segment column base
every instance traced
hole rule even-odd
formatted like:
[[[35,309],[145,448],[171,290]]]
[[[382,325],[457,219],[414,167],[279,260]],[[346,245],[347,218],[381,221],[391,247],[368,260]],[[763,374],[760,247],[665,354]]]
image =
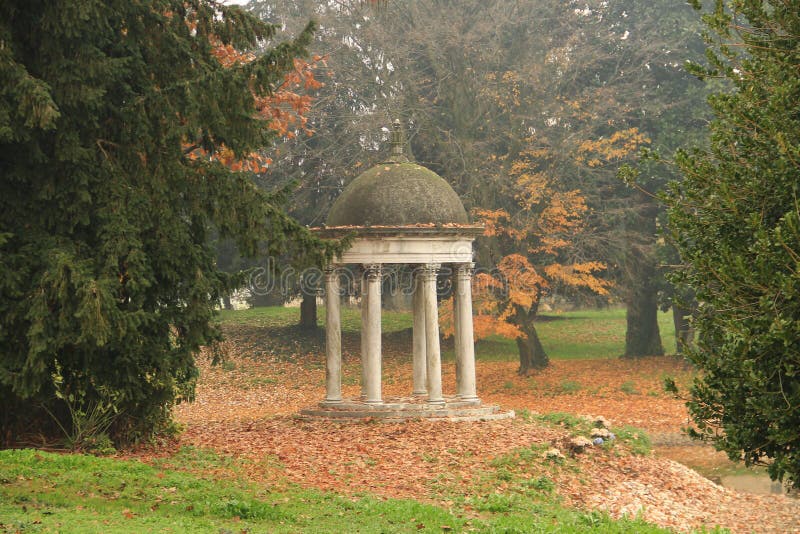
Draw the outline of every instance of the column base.
[[[362,401],[366,404],[373,405],[379,405],[383,404],[383,400],[381,399],[377,400],[366,400]]]
[[[384,397],[382,404],[369,404],[354,398],[343,398],[342,402],[328,406],[323,403],[315,407],[305,409],[300,412],[303,417],[355,422],[367,418],[377,421],[394,422],[422,419],[437,421],[483,421],[510,418],[514,416],[514,412],[501,410],[498,406],[474,404],[451,396],[444,396],[444,404],[429,404],[426,399],[411,396],[401,397]]]
[[[429,393],[425,390],[420,390],[422,391],[414,391],[412,392],[412,396],[417,397],[427,396],[428,394]]]
[[[343,400],[342,398],[334,399],[329,399],[325,398],[321,403],[321,405],[326,406],[330,406],[335,405],[342,404]]]
[[[428,399],[427,404],[431,405],[440,406],[444,406],[446,403],[444,399],[440,399],[438,400],[429,400]]]

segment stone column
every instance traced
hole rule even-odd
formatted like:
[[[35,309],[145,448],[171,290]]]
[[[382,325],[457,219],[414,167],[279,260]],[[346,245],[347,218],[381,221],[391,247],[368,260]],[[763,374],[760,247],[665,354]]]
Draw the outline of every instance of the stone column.
[[[455,294],[454,311],[458,310],[456,314],[455,334],[457,342],[456,361],[458,381],[457,386],[457,396],[464,400],[477,401],[473,328],[471,280],[474,263],[457,264],[455,280]]]
[[[462,376],[461,378],[462,368],[459,360],[458,355],[462,353],[461,340],[459,335],[460,321],[460,312],[458,296],[457,268],[452,273],[451,284],[452,282],[453,306],[453,328],[454,332],[453,336],[454,340],[455,367],[456,379],[456,392],[460,391]]]
[[[430,404],[442,405],[445,403],[442,393],[441,364],[436,284],[439,264],[429,264],[424,267],[422,274],[425,316],[426,351],[427,367],[427,380],[428,400]]]
[[[325,270],[326,327],[326,404],[334,404],[342,402],[341,389],[341,337],[340,314],[340,297],[338,273],[334,266],[327,266]]]
[[[413,395],[427,395],[427,382],[426,335],[425,324],[426,320],[425,313],[422,273],[419,269],[415,269],[413,283],[413,378]]]
[[[366,398],[366,386],[367,378],[366,371],[368,367],[367,358],[367,341],[369,298],[367,288],[367,274],[365,270],[362,274],[360,282],[361,288],[361,322],[360,343],[361,365],[361,399]]]
[[[382,404],[381,385],[381,266],[377,264],[365,265],[367,302],[366,307],[366,324],[362,324],[362,338],[364,345],[365,353],[362,357],[364,382],[363,388],[365,392],[365,403]]]

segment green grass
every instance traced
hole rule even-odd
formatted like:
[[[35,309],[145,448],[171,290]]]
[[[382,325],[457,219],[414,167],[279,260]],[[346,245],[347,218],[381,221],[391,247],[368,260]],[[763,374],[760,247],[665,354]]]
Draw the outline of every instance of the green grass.
[[[0,531],[45,532],[102,532],[106,533],[153,532],[394,532],[440,532],[443,524],[461,531],[467,521],[437,507],[409,500],[381,500],[367,496],[353,499],[333,494],[295,488],[278,492],[241,480],[217,480],[188,471],[168,470],[134,461],[125,461],[77,455],[61,455],[29,450],[0,451]],[[216,464],[213,455],[199,461],[207,466]]]
[[[616,358],[624,353],[626,322],[624,309],[606,309],[604,310],[589,310],[566,312],[555,314],[543,314],[536,327],[543,346],[551,359],[607,359]],[[492,361],[514,361],[518,358],[515,340],[492,336],[478,342],[476,346],[476,354],[479,359]],[[665,353],[670,354],[675,352],[675,340],[671,312],[660,312],[659,317],[659,326]]]
[[[537,331],[546,350],[551,359],[615,359],[624,353],[626,321],[624,309],[605,309],[543,314],[537,325]],[[221,323],[261,327],[290,327],[299,320],[299,308],[263,307],[237,311],[221,311],[219,317]],[[517,361],[518,354],[515,340],[492,336],[476,343],[476,357],[484,361]],[[412,328],[412,318],[410,312],[384,310],[382,314],[382,331],[386,334]],[[671,312],[659,313],[660,330],[665,352],[670,354],[675,352],[675,340]],[[341,320],[343,334],[357,334],[360,330],[360,312],[358,308],[343,307]],[[453,350],[443,348],[442,356],[445,361],[453,361]],[[318,314],[320,324],[324,325],[325,308],[320,308]]]
[[[607,440],[602,446],[606,448],[613,448],[619,445],[625,446],[632,454],[641,455],[646,455],[650,453],[652,448],[648,435],[645,431],[631,426],[626,425],[619,427],[614,427],[609,430],[615,435],[615,440]],[[540,415],[531,415],[531,418],[552,426],[566,429],[574,436],[582,436],[590,439],[591,430],[594,426],[592,422],[582,417],[564,413],[554,412]]]
[[[582,384],[576,381],[570,380],[563,380],[560,384],[560,388],[562,392],[567,393],[573,393],[579,391],[583,388]]]
[[[236,324],[261,327],[288,327],[296,324],[299,319],[299,308],[279,307],[261,307],[238,311],[223,310],[219,312],[219,319],[222,324]],[[412,327],[412,318],[409,312],[383,310],[382,315],[382,332],[387,333],[401,331]],[[358,308],[342,307],[341,312],[342,333],[360,333],[361,313]],[[321,306],[318,310],[318,318],[320,325],[324,327],[325,308]]]
[[[636,395],[640,392],[637,390],[635,382],[630,380],[623,382],[620,386],[620,391],[629,395]]]
[[[392,499],[384,500],[368,496],[353,498],[294,487],[272,491],[268,486],[255,484],[235,475],[244,465],[242,461],[195,449],[184,449],[175,456],[150,465],[138,462],[71,454],[56,454],[31,450],[0,450],[0,531],[21,532],[93,532],[116,533],[141,532],[212,533],[223,532],[409,532],[475,531],[480,532],[553,532],[578,533],[590,530],[612,533],[634,532],[653,533],[666,531],[634,519],[613,520],[605,514],[572,510],[559,506],[554,496],[554,482],[545,474],[539,473],[534,477],[524,476],[524,470],[538,465],[539,451],[518,452],[507,462],[499,461],[478,483],[496,487],[497,480],[503,480],[508,488],[503,492],[487,491],[480,497],[461,498],[461,503],[481,512],[481,519],[471,519],[457,502],[449,510],[411,500]],[[206,473],[220,466],[234,475],[215,479]]]

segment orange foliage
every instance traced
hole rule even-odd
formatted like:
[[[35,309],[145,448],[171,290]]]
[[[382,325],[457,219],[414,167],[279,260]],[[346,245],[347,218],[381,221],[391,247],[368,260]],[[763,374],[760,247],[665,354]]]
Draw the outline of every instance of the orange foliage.
[[[237,65],[249,63],[256,59],[255,53],[247,52],[243,52],[236,49],[230,44],[223,44],[222,41],[217,38],[211,38],[211,44],[213,48],[212,53],[224,67],[229,68]]]
[[[596,274],[605,270],[606,268],[605,264],[601,262],[588,262],[584,263],[574,263],[566,265],[555,263],[544,267],[544,272],[550,279],[572,287],[588,289],[599,295],[608,295],[608,289],[613,285],[610,281],[597,277]]]
[[[485,75],[485,79],[487,83],[482,91],[483,96],[493,101],[498,107],[504,111],[508,111],[512,108],[519,108],[522,104],[521,94],[520,75],[515,71],[509,70],[501,73],[491,72]]]
[[[325,63],[325,57],[315,55],[310,62],[298,58],[294,58],[294,68],[284,76],[282,83],[265,96],[255,96],[255,113],[257,117],[268,122],[268,127],[282,137],[293,138],[299,130],[309,136],[313,133],[307,126],[307,113],[311,110],[312,98],[306,91],[312,91],[324,86],[314,77],[314,69],[319,65]],[[237,158],[229,148],[223,145],[211,156],[201,149],[195,149],[188,156],[191,160],[206,156],[212,160],[221,162],[232,170],[257,173],[264,173],[272,162],[271,158],[253,152],[242,158]],[[223,44],[221,40],[214,38],[211,43],[213,47],[213,54],[224,67],[231,68],[254,61],[257,57],[253,53],[239,51],[229,44]]]
[[[494,210],[487,210],[476,208],[473,213],[477,219],[479,219],[484,226],[484,236],[490,237],[499,235],[505,232],[507,227],[508,221],[510,217],[507,211],[502,209]]]
[[[544,200],[544,196],[548,191],[548,186],[549,179],[546,173],[542,172],[536,172],[532,173],[524,172],[517,176],[516,184],[519,190],[515,197],[523,209],[531,209]]]
[[[542,210],[536,223],[538,239],[536,243],[529,247],[529,252],[534,254],[541,253],[556,255],[571,244],[570,237],[576,235],[584,226],[584,215],[588,210],[583,197],[578,190],[563,192],[553,192],[550,201]]]
[[[283,83],[268,96],[257,98],[256,106],[259,116],[264,119],[269,121],[270,128],[277,132],[279,136],[294,137],[296,128],[309,135],[313,133],[307,126],[307,119],[306,114],[311,110],[312,97],[307,94],[298,92],[299,88],[305,91],[312,91],[324,86],[314,77],[314,68],[320,64],[324,64],[325,57],[315,55],[311,63],[297,58],[294,59],[294,69],[285,75]]]
[[[231,149],[223,144],[210,158],[207,153],[201,149],[197,149],[188,154],[188,159],[195,159],[207,157],[213,161],[218,161],[232,170],[236,172],[244,172],[261,173],[266,172],[268,166],[272,163],[272,159],[255,152],[250,153],[246,158],[237,158]]]
[[[584,140],[578,147],[577,162],[592,167],[600,167],[604,162],[613,162],[622,159],[645,144],[649,144],[651,140],[636,128],[632,128],[616,132],[608,138],[603,137],[597,140]]]
[[[511,308],[504,310],[499,309],[495,293],[504,289],[504,281],[486,272],[479,272],[473,277],[472,284],[473,326],[475,339],[482,339],[492,335],[498,335],[509,338],[514,338],[523,335],[517,326],[507,321]],[[454,306],[453,297],[440,304],[439,309],[441,332],[446,337],[454,336]]]
[[[520,254],[510,254],[501,259],[497,266],[497,271],[504,281],[507,294],[506,299],[508,304],[526,309],[537,302],[543,289],[548,287],[548,281],[541,276],[530,262],[527,257]]]
[[[558,188],[545,163],[551,155],[548,147],[535,145],[535,139],[529,138],[529,148],[520,152],[519,157],[509,165],[508,172],[512,180],[512,191],[518,210],[513,214],[505,209],[473,209],[473,216],[485,225],[484,236],[499,240],[502,248],[509,252],[499,260],[491,273],[480,273],[475,278],[473,292],[475,304],[475,338],[496,335],[515,338],[525,335],[516,323],[521,316],[525,316],[554,285],[588,290],[600,295],[607,295],[612,283],[600,277],[606,266],[600,262],[579,262],[570,260],[575,238],[584,230],[586,214],[588,210],[585,199],[579,190],[563,190]],[[608,147],[604,144],[592,145],[594,150],[604,149],[609,157],[615,157],[616,144],[627,150],[646,140],[637,131],[626,131],[610,138]]]

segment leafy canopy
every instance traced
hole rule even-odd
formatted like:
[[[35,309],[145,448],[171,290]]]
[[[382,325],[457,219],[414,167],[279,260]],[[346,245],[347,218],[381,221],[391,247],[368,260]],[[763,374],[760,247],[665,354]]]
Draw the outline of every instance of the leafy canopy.
[[[698,345],[689,356],[704,372],[693,385],[689,407],[697,426],[697,434],[712,441],[732,458],[743,458],[747,464],[766,463],[771,476],[800,486],[800,303],[800,158],[800,76],[800,14],[796,2],[737,0],[717,3],[703,18],[708,28],[709,67],[692,66],[692,71],[703,77],[727,77],[733,90],[714,94],[710,100],[716,119],[711,125],[711,149],[680,152],[677,160],[685,176],[682,185],[674,184],[668,196],[671,235],[687,267],[677,278],[696,292],[700,307],[695,323],[701,333]]]
[[[264,111],[279,105],[275,90],[289,72],[303,73],[295,61],[312,39],[311,24],[296,39],[244,60],[223,61],[236,50],[252,50],[274,38],[276,29],[239,10],[210,0],[71,0],[67,2],[8,0],[0,4],[0,326],[0,400],[4,433],[47,420],[36,410],[39,406],[63,421],[70,420],[65,410],[87,414],[98,406],[113,406],[116,415],[112,431],[120,439],[145,435],[167,420],[173,402],[192,397],[196,373],[193,356],[200,346],[219,338],[211,322],[214,305],[235,281],[217,269],[209,242],[210,234],[233,237],[241,250],[252,255],[262,242],[268,254],[294,253],[312,261],[332,253],[331,246],[318,241],[284,213],[286,192],[266,193],[254,186],[244,164],[254,151],[270,142],[277,119]]]
[[[508,166],[509,185],[504,191],[514,209],[474,209],[472,214],[485,225],[484,237],[492,240],[495,269],[480,272],[474,277],[475,335],[479,338],[494,334],[517,340],[520,356],[520,375],[534,368],[546,367],[548,358],[538,339],[534,323],[542,296],[556,289],[588,291],[598,295],[607,295],[612,283],[601,276],[607,267],[600,261],[582,259],[576,251],[576,243],[586,229],[585,217],[589,209],[580,190],[566,190],[553,175],[551,149],[537,144],[537,138],[526,139],[529,145]],[[451,333],[452,301],[444,305],[445,333]]]

